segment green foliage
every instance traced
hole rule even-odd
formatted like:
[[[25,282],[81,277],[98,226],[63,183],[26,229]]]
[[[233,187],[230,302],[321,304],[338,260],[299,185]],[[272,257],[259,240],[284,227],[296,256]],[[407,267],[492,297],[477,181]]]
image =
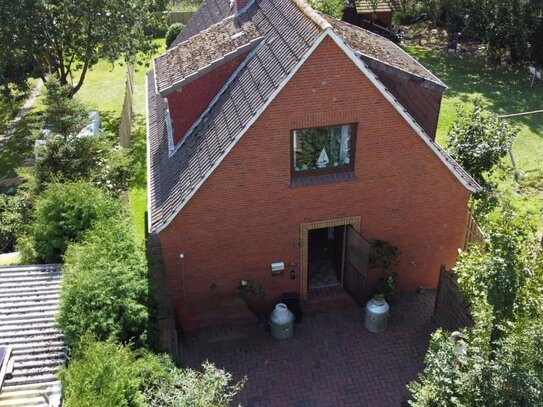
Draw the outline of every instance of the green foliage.
[[[256,281],[251,277],[245,277],[240,283],[236,289],[238,295],[244,302],[249,303],[252,301],[258,300],[260,301],[265,298],[265,293],[262,285],[256,283]]]
[[[309,0],[309,4],[316,10],[322,13],[332,16],[336,18],[341,19],[345,2],[344,0]]]
[[[475,247],[460,256],[455,271],[462,292],[469,303],[475,327],[464,329],[462,341],[455,340],[439,329],[433,336],[425,360],[425,368],[417,382],[410,383],[408,387],[412,394],[410,405],[418,407],[443,406],[463,406],[467,407],[490,406],[504,407],[515,406],[543,406],[543,280],[543,255],[526,219],[515,216],[510,207],[506,204],[500,218],[491,225],[485,250],[481,251]]]
[[[179,407],[183,406],[200,407],[207,407],[211,406],[222,407],[228,407],[236,394],[244,387],[245,379],[232,384],[232,375],[208,362],[203,362],[203,372],[190,369],[177,369],[171,364],[164,377],[155,376],[155,379],[160,379],[160,381],[146,381],[145,399],[149,407]]]
[[[15,246],[17,237],[21,234],[29,217],[30,204],[22,195],[11,196],[1,193],[0,194],[0,253],[12,252]]]
[[[142,365],[137,361],[137,354],[127,346],[117,344],[112,341],[100,342],[87,337],[83,339],[80,345],[75,349],[67,368],[64,369],[59,373],[63,388],[64,407],[142,407],[146,406],[141,390]]]
[[[28,242],[23,247],[23,257],[30,262],[35,261],[53,263],[60,261],[69,243],[79,241],[95,221],[113,216],[121,211],[120,203],[92,185],[84,182],[76,182],[63,184],[49,184],[42,197],[37,200],[34,216],[35,220],[31,228]]]
[[[448,150],[456,161],[480,184],[485,184],[486,180],[485,175],[491,172],[509,152],[512,144],[519,130],[511,126],[494,114],[484,111],[481,98],[476,98],[472,111],[464,112],[459,108],[457,112],[458,118],[453,124],[449,132]]]
[[[165,39],[166,47],[169,48],[171,44],[172,44],[184,27],[184,24],[180,23],[175,23],[169,26],[167,33],[166,31]]]
[[[126,61],[133,60],[139,55],[149,55],[153,49],[151,41],[143,32],[142,28],[151,25],[153,20],[159,18],[162,13],[154,13],[164,7],[164,0],[142,0],[100,0],[80,2],[73,0],[36,0],[17,3],[16,7],[4,2],[0,9],[3,28],[7,34],[2,37],[2,50],[7,47],[19,50],[21,56],[15,56],[15,62],[22,61],[22,76],[37,75],[43,76],[49,72],[54,72],[58,77],[62,85],[71,83],[71,96],[83,86],[87,71],[101,59],[106,59],[112,62],[122,59]],[[12,51],[9,56],[17,55]],[[29,59],[33,65],[28,64]]]
[[[388,302],[394,300],[397,283],[398,274],[393,269],[398,263],[398,258],[400,254],[398,247],[390,244],[382,240],[369,240],[370,247],[369,260],[369,267],[380,269],[380,278],[377,287],[377,292],[384,295],[385,298]]]
[[[67,141],[78,134],[85,124],[88,119],[85,109],[78,101],[70,97],[71,88],[69,86],[61,85],[57,78],[53,75],[49,75],[46,82],[44,121],[45,128],[49,130],[54,135],[60,135]]]
[[[148,299],[147,264],[142,252],[137,246],[130,218],[118,215],[108,218],[102,218],[96,222],[79,243],[72,243],[66,251],[60,311],[58,322],[69,344],[74,344],[87,333],[101,340],[113,340],[123,342],[131,341],[138,345],[146,344],[147,337],[148,312],[147,307]]]
[[[243,386],[245,380],[232,384],[232,376],[221,369],[216,368],[209,362],[203,363],[203,372],[187,369],[177,369],[166,355],[155,355],[144,350],[134,350],[132,346],[119,344],[112,341],[101,342],[86,335],[73,350],[68,367],[62,370],[60,374],[63,388],[64,403],[66,407],[170,407],[227,407],[235,395]]]
[[[131,158],[128,150],[122,149],[116,145],[104,134],[87,137],[77,137],[67,140],[62,137],[53,137],[37,148],[34,170],[39,189],[49,183],[59,181],[67,182],[81,180],[88,181],[113,195],[117,195],[128,188],[134,172]]]

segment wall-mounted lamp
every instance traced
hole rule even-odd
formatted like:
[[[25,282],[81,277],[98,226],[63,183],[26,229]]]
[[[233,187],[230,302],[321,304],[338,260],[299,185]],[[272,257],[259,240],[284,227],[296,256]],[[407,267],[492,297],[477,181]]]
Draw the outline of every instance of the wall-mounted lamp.
[[[298,238],[297,240],[294,240],[293,243],[294,248],[299,249],[301,246],[301,242]]]

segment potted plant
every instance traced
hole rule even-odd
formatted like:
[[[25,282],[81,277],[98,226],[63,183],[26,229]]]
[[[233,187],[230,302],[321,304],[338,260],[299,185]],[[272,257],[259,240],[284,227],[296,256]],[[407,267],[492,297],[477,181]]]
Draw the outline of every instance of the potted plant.
[[[397,265],[400,252],[397,246],[392,245],[382,240],[371,240],[370,245],[371,249],[370,254],[370,267],[377,268],[380,272],[380,277],[376,288],[377,294],[383,294],[386,301],[388,302],[395,301],[397,280],[398,275],[396,271],[393,270],[395,265]]]
[[[268,318],[269,309],[264,300],[265,298],[265,293],[263,287],[255,282],[255,280],[251,277],[245,277],[239,284],[236,289],[238,295],[245,303],[250,311],[260,320]]]

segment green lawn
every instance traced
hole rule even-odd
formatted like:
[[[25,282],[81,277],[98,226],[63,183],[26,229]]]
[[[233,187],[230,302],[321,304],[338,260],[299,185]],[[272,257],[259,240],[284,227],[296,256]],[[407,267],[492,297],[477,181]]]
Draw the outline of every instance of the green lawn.
[[[99,111],[105,128],[116,133],[117,131],[124,100],[126,70],[126,66],[117,63],[113,65],[105,61],[101,61],[89,71],[84,84],[76,97],[88,107]],[[145,214],[147,207],[146,169],[145,101],[145,73],[152,68],[143,66],[137,65],[134,80],[134,86],[133,105],[134,119],[132,135],[133,155],[136,165],[136,176],[133,184],[129,191],[129,205],[133,218],[138,239],[142,243],[145,238]],[[158,46],[157,55],[165,50],[164,39],[155,39],[154,43]]]
[[[446,56],[433,49],[417,46],[409,46],[405,49],[443,81],[449,88],[444,95],[438,125],[437,140],[442,146],[446,146],[448,130],[455,119],[457,105],[468,106],[476,96],[480,96],[484,101],[488,109],[498,114],[506,114],[543,109],[543,86],[531,87],[527,68],[495,68],[487,66],[482,60],[474,58],[466,59]],[[521,211],[534,213],[539,219],[539,223],[543,225],[542,214],[540,210],[543,206],[543,113],[509,120],[519,126],[520,132],[513,146],[513,153],[519,169],[523,174],[520,183],[515,182],[512,171],[498,172],[499,191],[513,197],[513,203]]]

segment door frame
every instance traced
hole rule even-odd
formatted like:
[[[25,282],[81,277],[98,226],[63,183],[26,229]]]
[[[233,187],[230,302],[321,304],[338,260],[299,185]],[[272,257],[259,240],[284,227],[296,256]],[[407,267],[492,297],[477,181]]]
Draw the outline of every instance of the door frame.
[[[355,217],[350,217],[335,219],[331,219],[311,222],[303,223],[300,226],[300,285],[301,298],[304,300],[308,300],[308,254],[309,232],[311,230],[331,227],[351,225],[360,234],[361,216],[353,216]]]

